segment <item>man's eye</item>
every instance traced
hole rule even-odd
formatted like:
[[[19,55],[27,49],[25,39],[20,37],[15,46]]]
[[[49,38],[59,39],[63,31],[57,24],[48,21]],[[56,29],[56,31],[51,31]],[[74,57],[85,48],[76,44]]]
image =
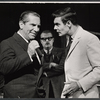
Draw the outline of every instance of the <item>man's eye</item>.
[[[40,25],[38,25],[38,28],[40,28]]]
[[[35,24],[31,24],[33,26],[37,26]]]
[[[61,25],[57,23],[54,25],[58,26]]]
[[[36,27],[40,28],[40,25],[32,24],[30,25],[34,26],[38,26]]]

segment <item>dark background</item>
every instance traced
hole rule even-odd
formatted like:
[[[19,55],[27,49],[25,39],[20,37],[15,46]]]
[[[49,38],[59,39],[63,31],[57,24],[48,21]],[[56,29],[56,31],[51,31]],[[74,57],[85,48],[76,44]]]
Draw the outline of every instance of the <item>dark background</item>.
[[[58,35],[53,29],[53,19],[51,15],[54,11],[60,8],[64,8],[65,7],[70,6],[74,8],[77,14],[78,22],[83,28],[89,31],[93,31],[93,33],[95,33],[100,39],[99,33],[100,35],[100,3],[0,3],[0,42],[5,39],[13,35],[19,28],[18,22],[20,14],[24,11],[27,10],[31,10],[35,11],[41,15],[41,29],[36,39],[39,41],[39,35],[43,30],[48,29],[52,31],[53,31],[55,38],[55,44],[53,44],[57,47],[62,47],[61,39]]]

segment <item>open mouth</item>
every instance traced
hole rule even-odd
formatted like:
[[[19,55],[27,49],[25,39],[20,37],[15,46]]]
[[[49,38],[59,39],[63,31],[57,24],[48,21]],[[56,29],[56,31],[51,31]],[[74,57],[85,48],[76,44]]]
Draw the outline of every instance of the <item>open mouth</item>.
[[[56,32],[59,34],[62,32],[58,31]]]

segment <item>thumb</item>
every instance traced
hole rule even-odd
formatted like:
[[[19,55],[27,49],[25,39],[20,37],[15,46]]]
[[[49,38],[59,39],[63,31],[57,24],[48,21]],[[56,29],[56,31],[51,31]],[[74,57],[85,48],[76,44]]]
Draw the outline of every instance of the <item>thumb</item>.
[[[33,48],[37,48],[40,47],[38,42],[36,40],[32,40],[30,43],[35,47]]]

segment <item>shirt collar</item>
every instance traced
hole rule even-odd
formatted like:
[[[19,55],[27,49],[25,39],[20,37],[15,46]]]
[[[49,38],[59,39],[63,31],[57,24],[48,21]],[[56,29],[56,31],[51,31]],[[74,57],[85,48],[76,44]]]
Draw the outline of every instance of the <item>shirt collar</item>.
[[[75,36],[80,27],[79,25],[76,31],[71,37],[73,40]]]
[[[18,34],[28,43],[29,43],[27,39],[26,40],[18,30],[17,34]]]

